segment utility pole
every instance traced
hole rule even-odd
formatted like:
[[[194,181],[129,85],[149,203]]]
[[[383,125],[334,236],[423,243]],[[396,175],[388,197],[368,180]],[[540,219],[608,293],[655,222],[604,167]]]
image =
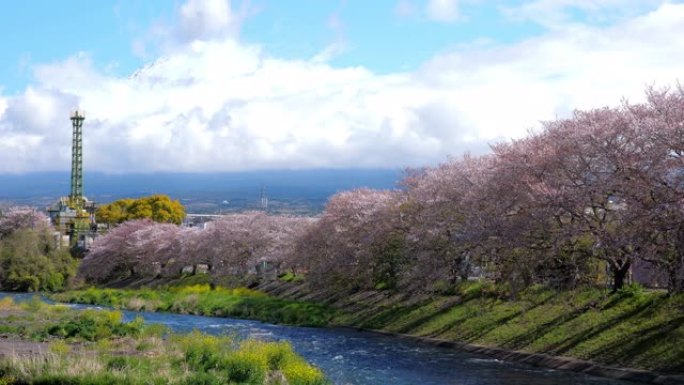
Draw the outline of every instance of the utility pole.
[[[268,199],[266,196],[265,192],[265,188],[263,184],[261,185],[260,198],[260,208],[265,211],[269,210],[268,209]]]

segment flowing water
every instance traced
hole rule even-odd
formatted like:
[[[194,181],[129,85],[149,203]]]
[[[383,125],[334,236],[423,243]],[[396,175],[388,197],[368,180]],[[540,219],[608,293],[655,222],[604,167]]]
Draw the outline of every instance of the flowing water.
[[[298,353],[323,370],[335,385],[550,385],[600,385],[632,385],[636,383],[602,378],[577,373],[551,370],[520,364],[501,361],[487,357],[400,339],[368,332],[360,332],[348,329],[295,327],[267,324],[255,321],[162,313],[124,311],[125,320],[130,320],[140,315],[149,323],[157,323],[166,325],[176,332],[187,332],[196,329],[209,334],[226,334],[277,341],[282,340],[289,341]],[[12,294],[19,300],[29,297],[24,294]],[[97,306],[74,305],[75,308],[92,308]]]

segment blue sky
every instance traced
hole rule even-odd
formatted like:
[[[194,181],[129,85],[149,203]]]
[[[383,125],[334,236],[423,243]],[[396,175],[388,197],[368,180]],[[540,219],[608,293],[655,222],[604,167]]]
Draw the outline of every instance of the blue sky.
[[[147,31],[153,23],[165,14],[169,14],[173,8],[172,2],[152,0],[146,1],[104,1],[70,0],[63,2],[44,0],[9,2],[3,5],[3,12],[0,12],[0,33],[5,36],[0,54],[0,83],[7,92],[15,93],[21,91],[30,83],[32,75],[31,65],[63,60],[79,52],[88,52],[98,66],[119,75],[124,75],[131,72],[144,63],[141,57],[137,57],[132,50],[132,42]]]
[[[485,39],[503,43],[519,40],[542,32],[543,28],[530,20],[513,20],[502,15],[502,7],[516,5],[492,2],[465,3],[459,11],[463,22],[435,21],[425,14],[419,2],[401,2],[393,0],[349,1],[302,0],[294,1],[249,1],[249,10],[240,32],[242,41],[260,45],[272,55],[290,59],[311,58],[331,44],[338,43],[340,53],[329,62],[337,66],[363,66],[380,73],[414,69],[437,53]],[[0,84],[10,93],[21,91],[31,80],[31,64],[63,60],[78,52],[87,52],[96,65],[112,75],[124,76],[133,72],[155,53],[155,47],[148,47],[150,53],[142,55],[134,46],[150,37],[156,24],[172,23],[175,11],[182,3],[165,0],[123,0],[107,1],[69,0],[65,2],[35,0],[8,3],[0,15],[0,34],[13,37],[4,42],[0,57],[2,65]]]
[[[278,0],[174,0],[67,0],[63,2],[36,0],[6,3],[0,16],[0,33],[4,36],[0,58],[0,172],[68,170],[69,138],[68,110],[77,106],[87,109],[86,166],[101,171],[227,171],[264,168],[399,167],[434,164],[464,152],[485,153],[492,142],[521,137],[545,120],[566,116],[574,109],[618,104],[622,96],[638,102],[646,85],[667,86],[680,81],[683,55],[684,4],[677,1],[627,0],[529,0],[507,1],[463,0]]]

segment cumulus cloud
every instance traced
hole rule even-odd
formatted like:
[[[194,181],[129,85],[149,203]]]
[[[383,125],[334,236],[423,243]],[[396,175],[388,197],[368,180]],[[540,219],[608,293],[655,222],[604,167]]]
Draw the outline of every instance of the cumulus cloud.
[[[211,38],[220,37],[230,34],[234,34],[239,27],[240,19],[232,10],[230,0],[189,0],[179,8],[179,31],[183,39],[188,41]]]
[[[255,169],[342,167],[399,167],[432,164],[466,151],[485,152],[490,142],[524,135],[541,121],[565,116],[575,108],[589,108],[618,103],[623,96],[635,101],[643,99],[644,86],[673,84],[681,73],[679,64],[684,58],[684,4],[664,4],[655,11],[606,27],[573,26],[510,45],[480,44],[439,55],[412,72],[379,75],[362,67],[336,68],[316,60],[287,60],[272,56],[255,45],[248,45],[231,38],[196,39],[152,62],[127,78],[114,77],[97,70],[86,55],[78,54],[66,61],[34,67],[36,83],[17,96],[0,96],[0,172],[69,169],[71,128],[67,113],[78,104],[87,111],[84,132],[86,169],[116,172],[135,171],[223,171]]]
[[[591,0],[530,0],[515,6],[501,7],[505,14],[515,19],[522,20],[531,20],[552,29],[563,28],[566,24],[576,22],[575,18],[579,15],[588,22],[603,23],[613,20],[637,15],[654,6],[660,4],[661,0],[603,0],[599,1]]]
[[[248,17],[259,12],[259,8],[252,6],[250,0],[187,0],[182,4],[177,6],[175,15],[172,20],[160,19],[153,23],[145,34],[134,39],[131,43],[132,52],[138,57],[147,60],[157,55],[166,55],[176,51],[185,49],[187,45],[197,41],[232,39],[237,39],[243,22]]]
[[[428,0],[426,7],[427,16],[431,19],[436,21],[449,22],[457,20],[460,18],[459,1],[457,0]]]

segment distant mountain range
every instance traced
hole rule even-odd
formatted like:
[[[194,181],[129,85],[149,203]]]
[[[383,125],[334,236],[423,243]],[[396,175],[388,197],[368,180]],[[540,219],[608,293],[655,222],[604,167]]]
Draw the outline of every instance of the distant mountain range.
[[[238,211],[261,208],[261,189],[268,200],[268,211],[302,214],[320,212],[330,196],[340,191],[365,187],[379,189],[396,189],[402,174],[402,170],[368,169],[350,169],[345,170],[292,170],[219,173],[174,173],[124,174],[86,173],[84,179],[84,189],[86,197],[99,203],[107,203],[117,199],[128,197],[132,198],[153,194],[166,194],[175,199],[180,199],[190,213],[210,213]],[[22,174],[0,174],[0,200],[7,204],[24,204],[38,206],[48,206],[60,197],[68,195],[70,187],[70,176],[68,172],[43,172]]]

